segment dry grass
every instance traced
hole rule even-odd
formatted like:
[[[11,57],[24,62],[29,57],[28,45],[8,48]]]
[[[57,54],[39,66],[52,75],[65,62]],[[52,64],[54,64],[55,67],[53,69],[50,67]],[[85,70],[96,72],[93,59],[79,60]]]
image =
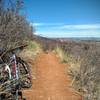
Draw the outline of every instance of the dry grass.
[[[94,49],[92,49],[88,51],[84,53],[84,54],[81,59],[81,64],[80,62],[79,66],[75,67],[77,66],[75,64],[72,68],[71,66],[70,73],[70,74],[73,78],[72,85],[75,89],[83,94],[83,100],[100,100],[100,51],[96,49],[92,50]]]
[[[60,59],[63,63],[71,63],[75,62],[74,57],[70,54],[63,50],[62,48],[57,46],[54,51],[56,54]]]
[[[75,90],[77,90],[82,95],[83,99],[84,100],[100,100],[100,48],[92,48],[87,51],[84,51],[79,60],[78,58],[77,61],[72,55],[65,52],[62,48],[58,47],[55,50],[56,53],[63,63],[64,62],[68,63],[70,64],[70,68],[68,72],[67,73],[68,75],[69,73],[72,78],[71,86],[75,88]]]
[[[27,41],[28,46],[27,47],[27,48],[22,51],[19,55],[20,57],[27,61],[30,59],[32,59],[33,60],[36,55],[42,51],[42,49],[40,45],[41,44],[36,43],[38,42],[32,41]]]
[[[76,89],[79,93],[80,88],[79,84],[80,86],[79,82],[80,78],[80,67],[81,63],[80,59],[75,59],[75,57],[73,55],[69,54],[66,52],[60,47],[56,47],[55,50],[56,55],[58,56],[63,63],[66,63],[70,65],[69,70],[66,70],[66,69],[69,69],[67,68],[66,67],[65,71],[65,74],[69,74],[71,76],[72,80],[71,84],[70,85],[75,88],[75,91]],[[78,87],[77,88],[77,86],[78,86]]]

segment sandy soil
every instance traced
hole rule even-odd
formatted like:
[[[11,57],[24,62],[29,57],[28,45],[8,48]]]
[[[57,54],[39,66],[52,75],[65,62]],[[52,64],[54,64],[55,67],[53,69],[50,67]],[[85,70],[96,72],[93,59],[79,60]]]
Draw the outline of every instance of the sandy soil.
[[[82,100],[80,96],[73,90],[75,89],[70,88],[70,86],[71,80],[69,76],[65,74],[65,68],[69,67],[69,65],[62,64],[59,59],[60,58],[57,58],[55,54],[50,52],[51,53],[45,54],[47,53],[42,53],[36,58],[32,67],[33,67],[31,71],[32,72],[36,71],[35,72],[36,74],[36,78],[37,79],[33,78],[33,84],[32,88],[28,90],[24,90],[23,93],[23,94],[26,98],[26,100]]]

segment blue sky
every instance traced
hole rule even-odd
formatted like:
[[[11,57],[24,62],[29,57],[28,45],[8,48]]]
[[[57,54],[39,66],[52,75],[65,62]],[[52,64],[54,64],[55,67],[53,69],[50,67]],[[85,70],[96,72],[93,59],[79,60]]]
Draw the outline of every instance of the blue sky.
[[[35,34],[47,37],[100,37],[100,0],[25,0],[25,5],[26,15],[27,20],[31,23],[32,27],[33,25],[36,29],[36,33]]]

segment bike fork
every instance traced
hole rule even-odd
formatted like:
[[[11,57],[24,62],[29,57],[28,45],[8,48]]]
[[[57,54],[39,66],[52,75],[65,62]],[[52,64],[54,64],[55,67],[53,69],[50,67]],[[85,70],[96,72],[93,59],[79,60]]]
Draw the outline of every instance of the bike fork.
[[[15,54],[13,55],[14,61],[15,73],[15,77],[18,81],[19,77],[18,68],[16,60],[16,55]],[[16,91],[16,100],[19,100],[18,89]],[[18,88],[19,88],[19,87],[18,86]]]

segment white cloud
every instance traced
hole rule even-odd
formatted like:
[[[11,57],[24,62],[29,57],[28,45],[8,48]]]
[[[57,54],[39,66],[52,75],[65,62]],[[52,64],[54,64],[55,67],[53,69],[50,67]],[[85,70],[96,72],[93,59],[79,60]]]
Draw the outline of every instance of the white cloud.
[[[35,26],[43,26],[47,24],[43,23],[30,23],[30,25]]]
[[[85,31],[67,31],[65,32],[61,31],[63,32],[59,31],[55,31],[57,32],[52,31],[46,32],[47,31],[35,33],[37,35],[47,37],[100,37],[100,32],[96,31],[93,31],[87,30]]]
[[[79,25],[64,25],[58,28],[63,29],[72,29],[70,30],[77,29],[81,30],[94,29],[100,29],[100,24],[83,24]]]
[[[100,24],[78,24],[74,25],[76,24],[69,25],[61,23],[30,23],[30,25],[37,27],[37,28],[42,26],[42,29],[44,27],[48,27],[48,29],[51,28],[57,30],[55,29],[62,30],[60,29],[71,30],[98,30],[99,29],[100,31]]]
[[[70,25],[59,23],[34,23],[34,24],[37,28],[36,33],[34,34],[47,37],[100,37],[100,24],[84,24]]]
[[[54,26],[54,27],[57,26],[61,26],[65,24],[61,23],[30,23],[30,25],[39,27],[42,26],[51,26],[49,27]]]

